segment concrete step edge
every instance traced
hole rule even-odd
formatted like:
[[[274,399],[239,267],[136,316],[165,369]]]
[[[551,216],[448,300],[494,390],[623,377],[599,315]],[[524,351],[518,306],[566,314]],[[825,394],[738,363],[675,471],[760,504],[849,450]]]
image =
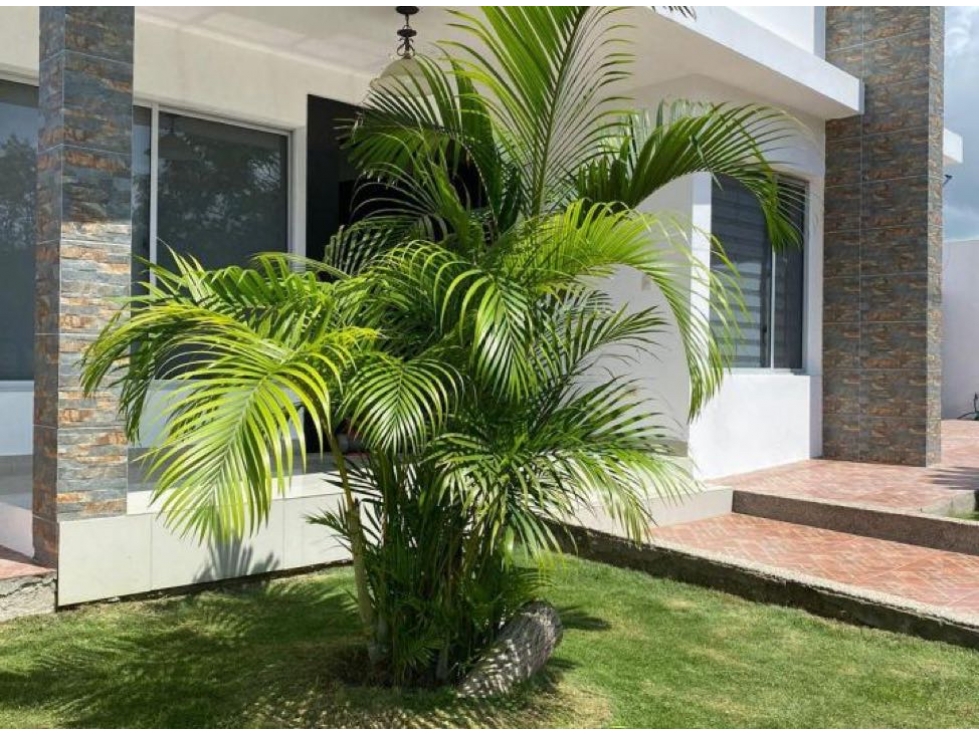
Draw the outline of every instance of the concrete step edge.
[[[5,622],[21,617],[53,613],[56,608],[56,572],[49,571],[11,576],[0,579],[0,622]]]
[[[808,498],[790,497],[738,489],[733,494],[732,511],[736,513],[889,541],[971,555],[979,555],[979,522],[950,518],[924,512],[912,512]]]
[[[950,610],[895,596],[710,552],[695,550],[666,540],[647,544],[637,544],[609,534],[570,525],[569,529],[577,555],[596,561],[727,592],[757,602],[796,607],[821,616],[971,648],[979,650],[979,615],[954,613]]]

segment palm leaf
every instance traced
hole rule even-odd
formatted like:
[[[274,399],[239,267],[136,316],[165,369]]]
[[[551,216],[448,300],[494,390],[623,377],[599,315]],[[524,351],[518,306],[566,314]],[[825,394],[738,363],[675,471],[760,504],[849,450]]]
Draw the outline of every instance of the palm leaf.
[[[600,140],[616,126],[623,100],[610,91],[627,76],[630,59],[611,21],[615,8],[560,7],[482,8],[482,18],[456,10],[456,27],[473,40],[473,44],[454,42],[445,46],[458,53],[458,65],[475,89],[486,90],[484,99],[505,158],[519,169],[526,215],[542,214],[556,202],[563,204],[569,194],[568,177],[598,152]]]
[[[746,186],[761,204],[773,242],[779,247],[798,242],[798,236],[780,201],[775,170],[779,156],[791,145],[799,145],[802,127],[783,112],[760,105],[701,104],[678,101],[659,105],[654,121],[636,113],[626,119],[620,137],[610,136],[605,142],[605,154],[591,160],[578,170],[576,187],[580,196],[590,201],[612,203],[634,208],[667,184],[689,174],[700,173],[732,177]]]

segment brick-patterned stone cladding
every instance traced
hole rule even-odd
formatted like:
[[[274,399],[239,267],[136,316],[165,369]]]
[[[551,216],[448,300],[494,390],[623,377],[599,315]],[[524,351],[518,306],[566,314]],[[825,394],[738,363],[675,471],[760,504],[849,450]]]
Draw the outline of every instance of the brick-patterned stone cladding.
[[[943,7],[827,7],[826,60],[865,81],[865,114],[826,123],[823,378],[824,455],[828,458],[922,466],[940,459],[940,392],[942,192],[943,176]]]
[[[51,562],[57,555],[57,522],[74,518],[125,513],[127,485],[127,447],[117,409],[118,391],[107,389],[87,398],[81,393],[78,359],[117,308],[113,300],[129,294],[131,246],[131,179],[133,44],[134,15],[132,7],[42,7],[40,14],[40,38],[38,188],[37,283],[35,367],[34,462],[34,524],[36,557]]]

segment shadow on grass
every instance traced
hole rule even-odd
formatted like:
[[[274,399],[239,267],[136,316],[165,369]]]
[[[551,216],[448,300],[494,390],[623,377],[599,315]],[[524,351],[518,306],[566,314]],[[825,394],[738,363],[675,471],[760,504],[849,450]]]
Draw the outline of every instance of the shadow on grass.
[[[582,606],[558,606],[557,608],[562,624],[565,629],[571,629],[587,631],[605,631],[611,629],[611,625],[605,619],[589,614]]]
[[[316,676],[320,661],[339,642],[356,642],[355,629],[344,592],[308,584],[279,583],[263,587],[200,594],[160,602],[94,607],[66,613],[56,620],[56,638],[37,642],[21,652],[5,641],[0,658],[18,657],[14,665],[0,664],[0,698],[10,707],[48,709],[62,725],[152,727],[232,725],[258,692],[283,684],[285,691]]]
[[[0,724],[100,727],[173,727],[528,726],[580,720],[581,694],[562,690],[558,684],[571,663],[556,655],[543,675],[506,698],[482,702],[461,702],[448,691],[413,692],[348,685],[342,681],[357,677],[342,667],[359,664],[362,641],[345,581],[343,573],[235,587],[157,601],[95,606],[64,613],[43,622],[16,624],[0,631]],[[564,611],[568,628],[605,629],[602,622],[575,608]],[[24,724],[15,712],[25,712]]]

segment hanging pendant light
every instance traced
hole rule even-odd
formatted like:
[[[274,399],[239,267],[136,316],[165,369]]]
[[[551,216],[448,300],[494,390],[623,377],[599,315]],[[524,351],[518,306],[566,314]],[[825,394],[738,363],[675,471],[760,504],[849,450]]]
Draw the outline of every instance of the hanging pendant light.
[[[420,8],[415,6],[397,6],[395,9],[398,15],[404,16],[404,25],[396,32],[400,39],[396,52],[397,58],[390,62],[378,77],[371,81],[370,86],[373,90],[384,89],[404,92],[418,88],[423,92],[427,91],[426,79],[419,63],[415,56],[416,52],[413,39],[417,36],[417,31],[410,26],[411,17],[420,12]],[[409,78],[415,80],[413,85],[409,82]],[[402,85],[408,85],[407,89]]]
[[[158,155],[160,159],[168,161],[200,161],[203,157],[177,129],[177,115],[167,115],[169,122],[168,129],[160,131],[158,142]],[[160,118],[166,116],[161,113]]]

